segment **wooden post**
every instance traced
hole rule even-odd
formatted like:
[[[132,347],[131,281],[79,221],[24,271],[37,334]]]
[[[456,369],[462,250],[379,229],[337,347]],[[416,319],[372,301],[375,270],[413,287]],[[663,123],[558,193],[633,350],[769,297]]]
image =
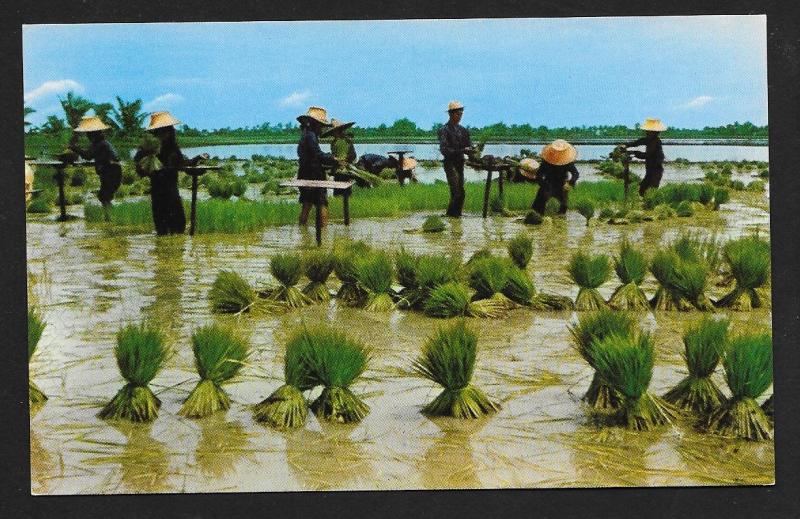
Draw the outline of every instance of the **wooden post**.
[[[322,236],[322,204],[318,203],[315,206],[315,226],[316,240],[317,246],[321,246]]]
[[[500,197],[502,198],[504,194],[504,182],[503,175],[504,171],[502,170],[498,170],[499,177],[498,178],[498,189]]]
[[[198,175],[192,173],[192,187],[191,185],[192,193],[191,203],[190,218],[190,226],[189,235],[192,236],[194,235],[196,227],[196,204],[197,200],[198,180]]]
[[[60,166],[56,166],[56,172],[54,176],[58,184],[59,192],[59,196],[60,214],[58,221],[64,222],[68,220],[68,217],[66,211],[65,188],[65,176],[64,165]]]
[[[349,226],[350,222],[349,205],[349,199],[352,189],[353,188],[347,188],[343,193],[343,204],[344,222],[345,226]]]
[[[485,189],[484,193],[483,212],[482,214],[483,218],[486,218],[488,214],[489,198],[491,187],[492,171],[487,169],[487,176]]]
[[[630,160],[626,155],[623,159],[623,164],[624,168],[623,172],[624,190],[624,199],[627,200],[628,196],[630,180],[630,172],[629,168]]]

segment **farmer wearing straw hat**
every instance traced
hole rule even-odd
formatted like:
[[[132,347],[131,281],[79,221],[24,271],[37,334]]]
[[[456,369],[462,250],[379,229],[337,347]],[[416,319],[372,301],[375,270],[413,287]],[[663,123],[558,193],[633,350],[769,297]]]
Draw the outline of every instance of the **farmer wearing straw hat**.
[[[449,121],[438,130],[438,138],[441,152],[443,156],[443,164],[450,190],[450,200],[446,215],[452,217],[461,217],[465,198],[464,185],[464,156],[472,150],[472,144],[468,130],[460,125],[464,109],[464,105],[457,101],[451,101],[448,106]]]
[[[647,118],[640,128],[646,132],[645,136],[630,143],[623,144],[624,147],[635,147],[643,145],[647,147],[644,152],[634,150],[633,155],[637,158],[645,160],[645,165],[646,171],[645,176],[640,184],[639,191],[640,196],[643,196],[646,191],[651,188],[658,188],[663,174],[663,163],[665,158],[659,133],[668,128],[658,119],[654,118]]]
[[[577,156],[577,151],[571,144],[564,140],[558,139],[547,145],[542,149],[541,156],[542,161],[536,174],[540,188],[531,207],[540,215],[544,214],[547,202],[550,198],[555,196],[560,202],[559,214],[567,213],[568,192],[576,183],[579,177],[579,173],[575,165],[575,160]]]
[[[301,126],[301,135],[297,150],[299,160],[298,179],[311,180],[325,180],[326,176],[323,166],[336,166],[338,163],[332,154],[322,152],[319,143],[319,137],[324,127],[329,126],[326,109],[318,107],[310,106],[306,114],[296,117]],[[305,226],[312,206],[316,207],[320,214],[323,227],[327,224],[328,213],[327,206],[327,194],[325,189],[300,187],[299,201],[302,205],[299,224]]]
[[[121,184],[122,172],[117,153],[105,136],[104,131],[112,128],[107,125],[97,116],[84,116],[77,127],[73,129],[73,138],[68,148],[87,160],[95,160],[95,170],[100,179],[100,189],[97,195],[106,212],[106,219],[110,218],[107,211],[116,192]],[[80,134],[86,134],[90,142],[90,146],[86,149],[82,148],[75,142]]]
[[[356,122],[343,122],[336,119],[332,119],[330,128],[322,132],[321,137],[325,137],[332,136],[331,147],[331,153],[337,163],[333,175],[334,181],[344,181],[349,180],[352,176],[346,173],[349,165],[355,162],[357,156],[354,145],[352,134],[346,131],[353,126]],[[343,194],[344,190],[336,189],[333,192],[334,196],[339,196]]]
[[[181,123],[167,111],[151,113],[147,131],[156,137],[160,142],[160,147],[156,156],[161,164],[161,169],[154,171],[145,171],[140,162],[149,154],[140,147],[134,157],[137,172],[140,176],[150,178],[151,184],[151,201],[153,220],[157,235],[179,234],[184,232],[186,224],[185,214],[178,188],[178,171],[186,167],[195,165],[201,160],[209,158],[207,153],[202,154],[190,159],[184,156],[177,144],[175,126]]]

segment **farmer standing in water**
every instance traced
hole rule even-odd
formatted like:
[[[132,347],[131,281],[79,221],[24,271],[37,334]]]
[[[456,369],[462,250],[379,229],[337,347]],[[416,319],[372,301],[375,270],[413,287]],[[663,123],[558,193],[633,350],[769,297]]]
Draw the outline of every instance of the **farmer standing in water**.
[[[97,195],[104,209],[105,219],[109,219],[108,211],[115,194],[121,184],[122,172],[117,153],[105,136],[104,131],[110,129],[98,116],[84,116],[77,127],[73,131],[73,137],[69,148],[86,160],[95,160],[95,170],[100,179],[100,189]],[[82,148],[75,142],[81,133],[86,133],[91,145],[86,149]]]
[[[648,117],[640,128],[646,132],[646,136],[629,143],[623,144],[624,147],[634,147],[645,145],[646,148],[644,152],[633,150],[633,155],[637,158],[645,160],[645,165],[646,171],[645,176],[640,184],[639,191],[640,196],[644,196],[645,192],[651,188],[658,188],[663,174],[663,163],[665,158],[659,133],[667,129],[665,125],[658,119]]]
[[[439,129],[438,136],[440,151],[443,156],[443,164],[450,191],[450,200],[446,215],[452,217],[461,217],[465,199],[464,182],[464,171],[465,155],[471,151],[472,145],[468,130],[460,125],[464,110],[464,106],[460,102],[454,101],[449,103],[448,107],[449,121]]]
[[[326,180],[326,174],[322,166],[334,166],[339,165],[332,154],[323,153],[319,145],[319,137],[324,127],[329,126],[326,109],[311,106],[306,113],[296,117],[301,126],[301,135],[297,150],[299,160],[298,179],[307,180]],[[299,201],[302,206],[299,221],[300,226],[307,226],[308,216],[313,205],[319,213],[322,225],[326,225],[328,220],[327,193],[326,189],[318,188],[300,187]]]

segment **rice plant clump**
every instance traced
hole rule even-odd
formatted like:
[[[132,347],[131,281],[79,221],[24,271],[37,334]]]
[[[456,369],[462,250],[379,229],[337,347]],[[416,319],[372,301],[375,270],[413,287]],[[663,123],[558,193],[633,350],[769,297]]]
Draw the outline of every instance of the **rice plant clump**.
[[[190,418],[201,418],[230,408],[230,398],[222,387],[226,383],[230,382],[240,371],[249,356],[250,347],[247,341],[232,332],[215,325],[199,328],[192,336],[192,346],[196,368],[201,380],[185,401],[179,412],[180,415]]]
[[[526,225],[538,225],[543,222],[543,218],[541,214],[534,210],[529,210],[526,214],[523,221]]]
[[[575,303],[576,310],[596,310],[607,306],[605,301],[596,289],[607,281],[610,274],[611,268],[608,256],[601,255],[592,256],[583,252],[577,252],[572,257],[568,267],[568,272],[575,283],[580,287]]]
[[[306,277],[311,281],[303,289],[303,294],[307,296],[311,301],[318,303],[324,303],[330,301],[330,294],[327,288],[326,283],[334,268],[334,258],[329,252],[321,250],[316,250],[306,254],[303,258],[303,264]]]
[[[413,361],[413,369],[417,374],[442,386],[444,389],[435,399],[422,409],[423,414],[433,416],[449,416],[457,418],[474,419],[498,411],[501,406],[487,397],[482,391],[471,384],[477,357],[477,336],[462,320],[449,327],[440,329],[425,342],[420,357]]]
[[[366,290],[366,297],[363,304],[366,310],[379,312],[390,311],[396,307],[392,297],[393,267],[392,262],[387,254],[380,252],[374,252],[357,260],[355,266],[357,283]]]
[[[115,349],[116,360],[121,374],[127,383],[98,414],[101,419],[128,420],[135,422],[150,422],[157,417],[161,402],[150,389],[148,385],[163,366],[168,354],[163,335],[160,331],[146,324],[125,326],[117,334],[117,343]]]
[[[677,285],[676,274],[678,264],[681,260],[673,250],[658,250],[652,258],[650,265],[650,271],[656,279],[659,285],[653,297],[650,301],[650,306],[655,310],[688,310],[692,308],[691,304],[682,294]]]
[[[645,311],[649,310],[650,306],[646,296],[640,286],[644,279],[647,272],[648,262],[644,253],[633,245],[625,238],[621,243],[619,255],[614,258],[614,269],[622,285],[615,290],[608,302],[609,306],[614,309],[621,310]]]
[[[729,326],[728,319],[718,320],[705,318],[696,325],[688,329],[683,336],[684,348],[683,356],[689,372],[688,376],[679,382],[674,388],[664,395],[665,400],[679,408],[703,416],[707,416],[724,402],[724,396],[711,378],[727,345]]]
[[[475,317],[494,318],[502,316],[505,311],[505,307],[490,299],[472,301],[472,294],[469,288],[458,282],[453,281],[440,285],[433,289],[423,303],[423,310],[426,316],[441,318],[464,317]]]
[[[516,268],[509,268],[507,274],[506,286],[503,289],[502,293],[515,303],[520,305],[529,307],[536,310],[566,310],[574,308],[574,304],[570,297],[547,294],[537,291],[533,282],[528,274],[524,270]]]
[[[773,373],[772,339],[768,333],[738,336],[731,340],[723,356],[723,364],[727,384],[732,394],[732,398],[728,400],[708,418],[708,429],[712,432],[725,436],[753,440],[767,440],[772,438],[772,427],[768,417],[755,400],[772,385]]]
[[[228,270],[224,270],[219,272],[212,285],[209,296],[213,312],[226,313],[240,313],[248,311],[252,307],[256,300],[256,293],[246,280],[243,279],[238,273]]]
[[[468,276],[470,286],[475,292],[474,300],[490,300],[492,305],[496,305],[501,308],[508,309],[515,307],[515,303],[502,293],[508,283],[508,275],[511,270],[515,268],[511,262],[505,258],[496,258],[492,257],[478,260],[471,265]]]
[[[655,427],[672,423],[676,416],[675,409],[659,397],[648,392],[648,388],[652,377],[654,365],[654,346],[652,338],[649,334],[631,335],[627,336],[612,334],[597,342],[593,354],[596,369],[600,377],[622,396],[622,403],[618,416],[620,423],[629,429],[643,431],[649,430]]]
[[[28,350],[29,363],[35,352],[42,334],[46,325],[37,310],[29,308],[27,314]],[[33,381],[29,379],[29,402],[31,407],[44,403],[48,398],[36,385]]]
[[[689,217],[694,216],[694,209],[690,201],[686,200],[682,200],[677,206],[675,210],[678,217]]]
[[[531,260],[533,253],[533,239],[528,233],[518,233],[508,244],[508,252],[510,257],[516,266],[521,269],[525,269]]]
[[[714,193],[714,209],[717,210],[719,209],[721,205],[727,203],[730,199],[730,193],[728,189],[722,188],[717,188]]]
[[[408,306],[419,308],[423,306],[433,290],[442,285],[456,281],[461,267],[459,260],[443,255],[434,254],[432,255],[422,255],[416,258],[413,275],[415,287],[413,289],[404,291],[403,296]]]
[[[595,215],[596,208],[594,202],[590,199],[582,199],[577,201],[575,208],[586,220],[587,228],[589,225],[590,221]]]
[[[684,260],[680,260],[674,265],[673,276],[673,284],[683,297],[695,308],[702,311],[714,311],[714,306],[706,294],[708,284],[709,272],[709,266],[703,261],[693,262]]]
[[[746,311],[756,308],[769,306],[769,301],[762,298],[758,291],[769,282],[771,267],[770,246],[768,242],[756,236],[751,236],[728,241],[723,248],[723,255],[730,268],[735,281],[735,285],[732,291],[717,302],[717,306]]]
[[[300,279],[303,273],[303,264],[302,259],[298,254],[288,253],[274,255],[270,261],[270,270],[273,276],[281,285],[272,292],[270,297],[274,300],[284,303],[291,308],[297,308],[312,304],[313,301],[307,296],[296,286]]]
[[[312,352],[312,342],[313,336],[308,329],[304,328],[291,335],[286,345],[284,360],[284,384],[276,390],[264,400],[253,407],[254,419],[276,428],[297,428],[305,425],[308,412],[308,404],[302,393],[315,387],[317,383],[311,374],[311,365],[309,359]]]
[[[423,232],[428,233],[438,233],[442,232],[446,230],[446,225],[442,218],[436,215],[432,215],[427,217],[423,223],[421,228]]]
[[[368,254],[371,250],[363,241],[353,242],[349,241],[338,241],[334,243],[333,251],[334,261],[334,272],[342,284],[339,289],[336,297],[346,305],[354,307],[363,306],[367,296],[366,290],[359,284],[358,280],[356,264],[358,259]]]

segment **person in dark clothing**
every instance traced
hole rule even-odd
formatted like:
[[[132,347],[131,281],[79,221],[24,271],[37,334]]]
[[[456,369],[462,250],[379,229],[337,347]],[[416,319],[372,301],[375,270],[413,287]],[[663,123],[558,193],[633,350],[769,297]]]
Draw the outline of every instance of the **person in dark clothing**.
[[[111,143],[106,140],[104,131],[110,129],[98,116],[85,116],[74,130],[73,137],[68,148],[87,160],[95,160],[95,170],[100,179],[100,189],[97,196],[106,211],[106,219],[109,219],[108,211],[115,194],[121,183],[122,173],[118,155]],[[91,145],[87,148],[78,147],[77,138],[81,133],[85,133]]]
[[[345,123],[333,118],[331,128],[322,132],[321,137],[332,136],[331,149],[331,153],[336,160],[337,164],[334,169],[333,178],[336,181],[348,181],[352,179],[352,175],[347,173],[347,169],[348,165],[354,163],[357,157],[354,145],[353,135],[345,131],[356,123],[350,122]],[[343,189],[334,189],[333,196],[342,196],[346,190]]]
[[[157,156],[163,167],[155,172],[147,172],[141,168],[140,161],[147,155],[141,148],[137,151],[134,157],[137,172],[140,176],[150,178],[151,184],[151,200],[153,220],[157,235],[181,234],[185,231],[186,219],[178,187],[178,171],[188,166],[193,166],[202,160],[208,158],[208,154],[203,154],[190,159],[184,156],[179,148],[176,140],[175,125],[181,123],[168,112],[156,112],[151,115],[151,120],[147,130],[159,139],[161,145]]]
[[[332,154],[322,152],[319,143],[319,136],[324,126],[328,126],[327,113],[323,108],[311,106],[306,113],[297,118],[301,126],[301,135],[297,150],[299,161],[299,166],[297,178],[303,180],[326,180],[326,175],[323,166],[336,166],[337,162]],[[327,224],[328,215],[327,204],[327,193],[325,189],[301,187],[299,201],[302,206],[298,224],[303,226],[307,225],[308,216],[313,205],[320,214],[323,227]]]
[[[468,130],[459,124],[463,116],[464,106],[460,103],[455,101],[448,104],[449,121],[439,129],[438,136],[440,151],[443,156],[443,164],[450,190],[450,201],[445,215],[452,217],[460,217],[462,213],[465,199],[464,182],[464,155],[471,151],[472,145]]]
[[[574,187],[579,177],[579,173],[575,165],[575,160],[577,156],[577,152],[573,146],[564,140],[559,139],[544,147],[541,154],[542,161],[537,173],[537,181],[539,185],[539,189],[532,205],[533,210],[541,215],[545,214],[546,204],[550,198],[555,197],[560,201],[559,214],[566,214],[568,205],[568,192],[570,188]]]
[[[398,161],[396,157],[390,156],[388,157],[376,154],[368,154],[370,153],[361,155],[361,156],[355,164],[359,168],[369,172],[378,176],[384,169],[394,169],[397,167]]]
[[[658,119],[648,118],[640,128],[646,131],[646,136],[629,143],[623,144],[626,147],[635,147],[644,145],[646,147],[644,152],[633,150],[633,155],[637,158],[645,160],[645,176],[640,184],[639,191],[640,196],[644,196],[645,192],[651,188],[658,188],[663,175],[663,164],[665,157],[663,151],[661,140],[659,136],[660,132],[666,130],[666,126]]]

